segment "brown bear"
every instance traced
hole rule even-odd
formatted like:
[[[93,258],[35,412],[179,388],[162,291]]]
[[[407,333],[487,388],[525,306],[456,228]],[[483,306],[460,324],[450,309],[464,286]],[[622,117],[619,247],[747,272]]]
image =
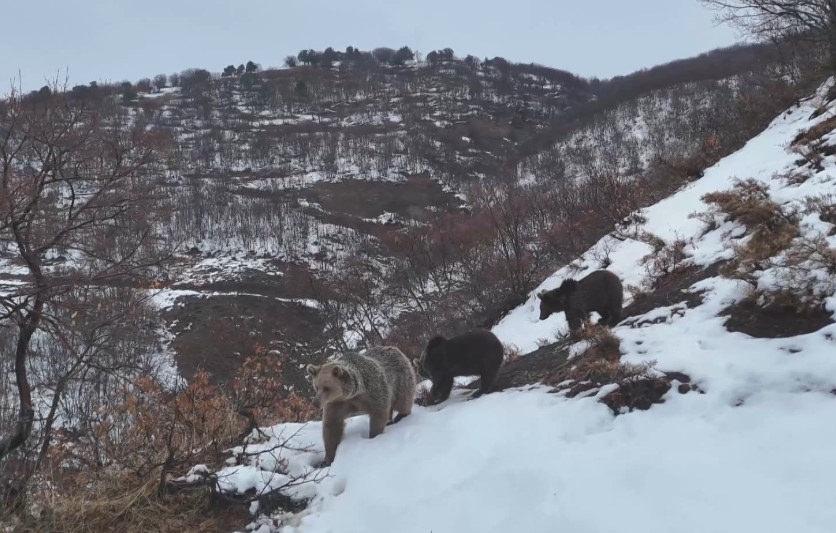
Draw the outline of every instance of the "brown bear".
[[[475,330],[449,339],[439,336],[429,340],[419,365],[433,382],[430,394],[433,405],[442,402],[449,398],[455,377],[476,375],[480,375],[480,387],[472,396],[477,397],[491,390],[503,360],[504,346],[494,334],[486,330]]]
[[[565,280],[559,288],[538,294],[540,301],[540,320],[544,320],[554,313],[565,311],[568,324],[572,332],[578,330],[591,312],[596,311],[601,317],[600,323],[611,327],[616,325],[621,319],[623,296],[622,284],[618,276],[608,270],[598,270],[577,281],[572,279]]]
[[[320,366],[308,365],[307,370],[313,378],[313,383],[323,411],[322,419],[325,454],[325,464],[330,465],[334,460],[337,448],[342,438],[345,418],[362,413],[368,413],[370,422],[369,438],[373,438],[382,433],[390,420],[394,423],[410,414],[415,396],[416,380],[410,360],[396,347],[372,347],[362,354],[350,353]],[[398,412],[397,418],[391,419],[394,411]]]

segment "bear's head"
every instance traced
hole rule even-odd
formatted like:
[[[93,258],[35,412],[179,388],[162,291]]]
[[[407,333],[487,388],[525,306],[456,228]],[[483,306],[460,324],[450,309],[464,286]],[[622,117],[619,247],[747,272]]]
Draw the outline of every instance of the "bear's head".
[[[577,282],[571,279],[563,280],[562,284],[559,288],[549,291],[545,291],[538,294],[540,301],[540,320],[544,320],[552,314],[565,311],[568,304],[569,297],[577,289]]]
[[[308,365],[307,370],[312,379],[317,396],[321,405],[332,402],[344,400],[350,398],[356,394],[357,383],[353,376],[351,371],[342,363],[338,362],[329,362],[322,365]]]
[[[443,363],[446,351],[445,347],[446,339],[441,336],[436,336],[429,341],[421,357],[420,365],[415,365],[420,367],[419,373],[424,377],[430,377],[437,374]]]

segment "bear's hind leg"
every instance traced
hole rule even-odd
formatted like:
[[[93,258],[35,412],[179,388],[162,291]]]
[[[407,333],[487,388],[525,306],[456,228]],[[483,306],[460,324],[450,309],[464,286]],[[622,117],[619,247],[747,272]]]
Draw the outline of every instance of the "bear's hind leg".
[[[414,398],[405,393],[403,393],[398,399],[394,408],[398,413],[396,417],[392,420],[391,424],[397,423],[405,417],[410,415],[414,402]]]
[[[480,388],[471,397],[476,398],[493,390],[493,386],[499,371],[499,365],[485,370],[480,377]]]
[[[382,433],[383,433],[389,419],[390,411],[387,407],[382,409],[377,409],[369,412],[370,427],[369,434],[369,438],[373,438]]]

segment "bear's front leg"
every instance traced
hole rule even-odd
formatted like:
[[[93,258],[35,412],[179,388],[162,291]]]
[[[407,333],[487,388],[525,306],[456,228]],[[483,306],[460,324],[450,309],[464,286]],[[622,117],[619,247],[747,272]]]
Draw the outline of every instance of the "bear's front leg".
[[[570,331],[570,333],[574,333],[578,331],[581,327],[586,317],[584,312],[576,311],[567,311],[566,316]]]
[[[438,404],[448,399],[452,390],[454,382],[454,378],[451,376],[445,376],[437,379],[433,378],[433,383],[430,394],[433,404]]]
[[[325,452],[325,465],[331,465],[335,458],[337,448],[342,439],[344,428],[344,420],[345,414],[342,409],[336,407],[326,408],[323,413],[323,437]]]

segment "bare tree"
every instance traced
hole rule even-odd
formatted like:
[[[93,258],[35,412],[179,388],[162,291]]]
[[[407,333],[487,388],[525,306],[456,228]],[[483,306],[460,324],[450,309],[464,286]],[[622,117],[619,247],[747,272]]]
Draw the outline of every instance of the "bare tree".
[[[110,98],[87,103],[69,98],[64,91],[53,90],[48,94],[22,96],[14,90],[9,98],[0,103],[0,248],[27,271],[22,283],[10,292],[0,293],[0,319],[16,337],[13,353],[18,406],[17,422],[8,435],[0,435],[0,459],[24,445],[31,434],[35,417],[29,371],[33,339],[41,332],[49,331],[56,340],[63,336],[57,331],[62,322],[69,325],[76,316],[65,311],[77,298],[67,297],[80,289],[131,284],[161,262],[155,248],[155,228],[150,217],[154,212],[153,183],[158,157],[167,144],[167,136],[128,115]],[[82,349],[78,360],[84,362],[88,354]]]
[[[780,40],[791,38],[816,41],[826,45],[830,55],[830,69],[836,72],[836,0],[700,0],[705,4],[717,11],[719,20],[733,24],[761,40]]]

